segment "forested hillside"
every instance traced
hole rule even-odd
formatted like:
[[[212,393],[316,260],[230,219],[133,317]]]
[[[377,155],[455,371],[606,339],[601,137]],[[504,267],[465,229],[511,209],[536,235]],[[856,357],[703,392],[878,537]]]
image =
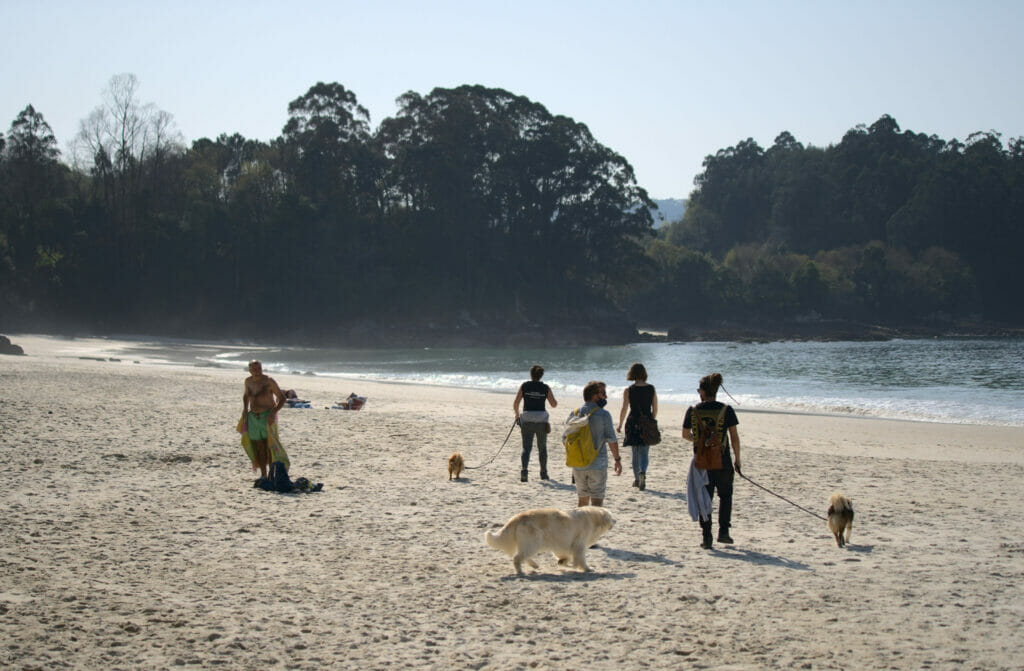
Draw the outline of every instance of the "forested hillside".
[[[804,147],[786,132],[766,151],[749,140],[707,157],[681,221],[654,230],[650,200],[625,157],[595,141],[584,123],[551,114],[542,105],[500,89],[470,86],[401,95],[396,113],[373,129],[367,112],[343,85],[318,83],[287,105],[288,117],[280,136],[267,142],[226,134],[183,145],[170,114],[137,100],[134,76],[115,76],[97,109],[85,119],[66,156],[41,112],[28,105],[0,141],[0,329],[13,330],[124,332],[365,344],[624,342],[635,336],[637,323],[687,333],[719,327],[840,320],[919,325],[1024,321],[1013,275],[1023,241],[1024,143],[989,133],[972,135],[964,144],[903,131],[889,117],[851,131],[834,147]]]
[[[371,132],[369,114],[343,85],[318,83],[288,105],[288,120],[279,137],[267,143],[227,134],[183,147],[170,130],[168,115],[136,100],[134,77],[115,77],[102,105],[83,122],[72,167],[60,160],[56,141],[41,113],[28,106],[12,124],[4,147],[0,238],[1,326],[8,328],[74,328],[382,343],[414,339],[450,341],[503,338],[508,332],[546,342],[552,333],[565,342],[628,339],[635,332],[612,301],[620,264],[643,265],[645,238],[651,234],[650,201],[624,158],[595,141],[586,126],[503,90],[471,86],[402,95],[397,113]]]
[[[805,147],[786,131],[766,151],[749,139],[706,158],[682,221],[662,230],[662,239],[647,250],[655,265],[654,280],[639,301],[642,315],[657,322],[666,311],[740,322],[758,321],[844,319],[900,326],[941,326],[986,321],[1019,324],[1024,320],[1024,301],[1020,300],[1018,272],[1024,238],[1024,140],[1012,139],[1007,150],[996,132],[974,133],[963,143],[901,130],[896,121],[885,115],[870,126],[851,129],[838,144],[825,148]],[[687,317],[669,322],[685,329]]]

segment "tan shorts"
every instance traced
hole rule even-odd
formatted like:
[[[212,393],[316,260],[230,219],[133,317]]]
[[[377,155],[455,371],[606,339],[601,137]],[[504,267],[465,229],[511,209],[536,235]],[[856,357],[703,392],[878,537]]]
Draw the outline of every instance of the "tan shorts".
[[[607,485],[607,469],[578,470],[574,469],[574,475],[578,497],[587,497],[591,498],[604,499]]]

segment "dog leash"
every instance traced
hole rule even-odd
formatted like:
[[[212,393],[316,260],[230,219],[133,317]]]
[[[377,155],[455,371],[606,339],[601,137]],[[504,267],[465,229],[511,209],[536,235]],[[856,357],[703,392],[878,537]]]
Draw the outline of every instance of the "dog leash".
[[[744,475],[739,471],[736,471],[738,475],[752,484],[761,489],[783,500],[815,517],[827,522],[827,518],[824,517],[797,504],[769,489],[755,482],[748,477]]]
[[[510,428],[505,440],[494,455],[487,461],[477,466],[464,466],[468,470],[481,468],[493,462],[507,443],[516,425],[520,424],[518,416],[513,422]]]

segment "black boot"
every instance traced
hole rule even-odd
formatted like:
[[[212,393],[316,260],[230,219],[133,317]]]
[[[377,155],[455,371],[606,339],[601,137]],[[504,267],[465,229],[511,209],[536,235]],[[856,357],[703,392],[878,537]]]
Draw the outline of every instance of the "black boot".
[[[710,521],[704,522],[703,519],[700,523],[702,531],[702,541],[700,547],[704,549],[712,549],[713,545],[713,540],[711,523]]]
[[[646,486],[646,482],[645,473],[641,472],[638,479],[638,487],[641,491],[645,490]]]
[[[528,480],[528,471],[526,470],[521,470],[521,482],[527,482]]]

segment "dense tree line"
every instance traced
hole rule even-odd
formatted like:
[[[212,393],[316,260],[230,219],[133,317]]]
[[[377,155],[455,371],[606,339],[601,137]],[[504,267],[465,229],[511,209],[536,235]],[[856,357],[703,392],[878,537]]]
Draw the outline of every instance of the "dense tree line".
[[[2,153],[3,192],[0,204],[0,299],[6,324],[264,336],[295,334],[324,337],[361,330],[368,340],[385,327],[512,330],[604,322],[628,332],[614,302],[617,263],[644,259],[643,240],[652,236],[651,202],[625,159],[596,141],[585,125],[550,113],[541,105],[499,89],[469,86],[402,95],[396,114],[371,131],[369,114],[343,85],[318,83],[288,105],[288,119],[279,137],[267,143],[227,134],[183,147],[166,113],[138,102],[134,76],[114,77],[101,106],[82,123],[70,167],[61,162],[55,137],[41,114],[29,106],[13,122]]]
[[[356,338],[359,342],[384,342],[390,326],[416,334],[476,329],[496,333],[580,329],[583,340],[625,339],[636,321],[657,326],[802,318],[901,321],[987,319],[1021,322],[1011,274],[1020,249],[1024,143],[1014,139],[1005,150],[997,133],[973,134],[964,145],[902,131],[890,117],[850,131],[835,147],[805,147],[784,132],[766,152],[751,139],[707,157],[683,218],[653,234],[650,200],[626,159],[596,141],[585,125],[504,90],[474,86],[406,93],[376,129],[354,93],[337,83],[319,83],[290,103],[281,136],[266,142],[225,134],[184,145],[169,114],[139,101],[135,76],[115,76],[97,108],[83,120],[66,161],[44,116],[29,104],[0,139],[0,328],[79,329],[254,337]]]
[[[850,130],[838,144],[823,148],[804,146],[784,131],[766,151],[749,139],[706,158],[682,219],[662,229],[661,238],[648,249],[657,278],[638,300],[640,309],[652,320],[666,309],[742,322],[799,318],[859,320],[894,325],[946,324],[983,321],[1019,325],[1024,321],[1024,303],[1017,295],[1017,270],[1024,238],[1024,141],[1014,138],[1005,149],[997,132],[975,133],[964,144],[903,130],[887,115],[871,125]]]

